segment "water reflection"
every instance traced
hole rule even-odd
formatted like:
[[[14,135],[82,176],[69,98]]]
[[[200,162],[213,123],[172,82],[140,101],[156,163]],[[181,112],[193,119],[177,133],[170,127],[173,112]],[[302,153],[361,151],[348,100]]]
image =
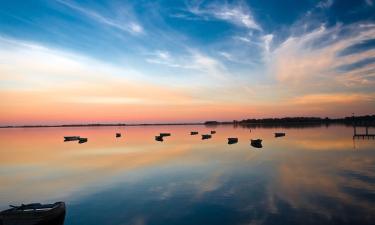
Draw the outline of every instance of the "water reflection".
[[[202,141],[200,135],[189,135],[192,130],[204,134],[210,133],[213,127],[197,126],[153,127],[44,128],[34,129],[0,129],[0,206],[2,210],[10,203],[66,201],[68,208],[65,224],[272,224],[370,224],[375,218],[375,142],[371,140],[359,140],[354,151],[351,127],[336,126],[303,128],[282,128],[287,135],[282,138],[274,138],[274,134],[281,128],[252,128],[252,132],[243,127],[217,126],[212,138]],[[63,141],[63,136],[80,135],[89,138],[88,142],[82,145]],[[250,147],[250,139],[262,138],[264,145],[261,151]],[[155,142],[155,136],[164,131],[171,132],[171,136],[160,142]],[[234,145],[227,145],[227,137],[238,137],[238,143]],[[122,138],[116,138],[114,133],[122,133]]]

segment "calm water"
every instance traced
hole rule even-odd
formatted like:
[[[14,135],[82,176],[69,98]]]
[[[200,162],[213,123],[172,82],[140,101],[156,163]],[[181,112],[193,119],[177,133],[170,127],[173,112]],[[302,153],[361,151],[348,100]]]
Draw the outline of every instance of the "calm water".
[[[221,126],[214,128],[217,132],[212,139],[203,141],[197,136],[189,136],[191,130],[206,132],[212,129],[204,126],[156,126],[154,127],[57,128],[19,129],[0,129],[0,209],[6,209],[8,204],[65,201],[67,205],[66,225],[182,224],[197,225],[224,224],[375,224],[375,140],[352,140],[352,131],[350,127],[337,126],[296,129],[283,129],[288,135],[282,138],[274,138],[273,133],[281,130],[260,128],[250,130],[228,126]],[[63,142],[63,136],[78,135],[89,137],[89,142],[80,145],[75,142]],[[263,138],[264,145],[262,149],[255,149],[249,145],[249,138]],[[154,136],[160,132],[171,132],[172,136],[162,143],[154,141]],[[226,137],[237,136],[240,142],[233,145],[226,145]],[[115,132],[121,132],[124,137],[116,139]]]

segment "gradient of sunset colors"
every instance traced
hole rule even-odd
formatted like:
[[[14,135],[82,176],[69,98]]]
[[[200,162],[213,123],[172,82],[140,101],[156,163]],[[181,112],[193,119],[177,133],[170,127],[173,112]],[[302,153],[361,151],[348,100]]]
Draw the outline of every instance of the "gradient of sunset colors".
[[[337,117],[375,113],[375,2],[371,0],[293,0],[212,1],[111,1],[35,0],[31,1],[11,0],[0,0],[0,125],[91,123],[103,123],[122,122],[126,123],[185,122],[198,122],[208,120],[226,120],[269,117],[306,116]]]

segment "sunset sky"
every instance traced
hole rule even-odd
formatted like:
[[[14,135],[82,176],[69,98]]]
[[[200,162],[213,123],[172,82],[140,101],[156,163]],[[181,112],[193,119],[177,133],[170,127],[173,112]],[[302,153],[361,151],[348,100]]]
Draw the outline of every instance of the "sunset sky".
[[[342,117],[352,115],[375,114],[375,0],[294,0],[204,1],[140,1],[0,0],[0,125],[85,123],[110,122],[138,123],[143,122],[198,122],[208,120],[228,120],[254,118],[294,116]]]

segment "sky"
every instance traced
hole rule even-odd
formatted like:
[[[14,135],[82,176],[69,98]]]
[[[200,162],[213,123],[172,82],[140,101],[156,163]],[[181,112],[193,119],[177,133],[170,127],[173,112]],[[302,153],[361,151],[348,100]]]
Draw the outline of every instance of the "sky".
[[[375,0],[303,0],[195,1],[170,0],[154,1],[140,0],[136,1],[20,0],[0,0],[0,125],[90,123],[110,123],[199,122],[209,120],[238,120],[250,118],[301,116],[340,117],[375,113]]]

